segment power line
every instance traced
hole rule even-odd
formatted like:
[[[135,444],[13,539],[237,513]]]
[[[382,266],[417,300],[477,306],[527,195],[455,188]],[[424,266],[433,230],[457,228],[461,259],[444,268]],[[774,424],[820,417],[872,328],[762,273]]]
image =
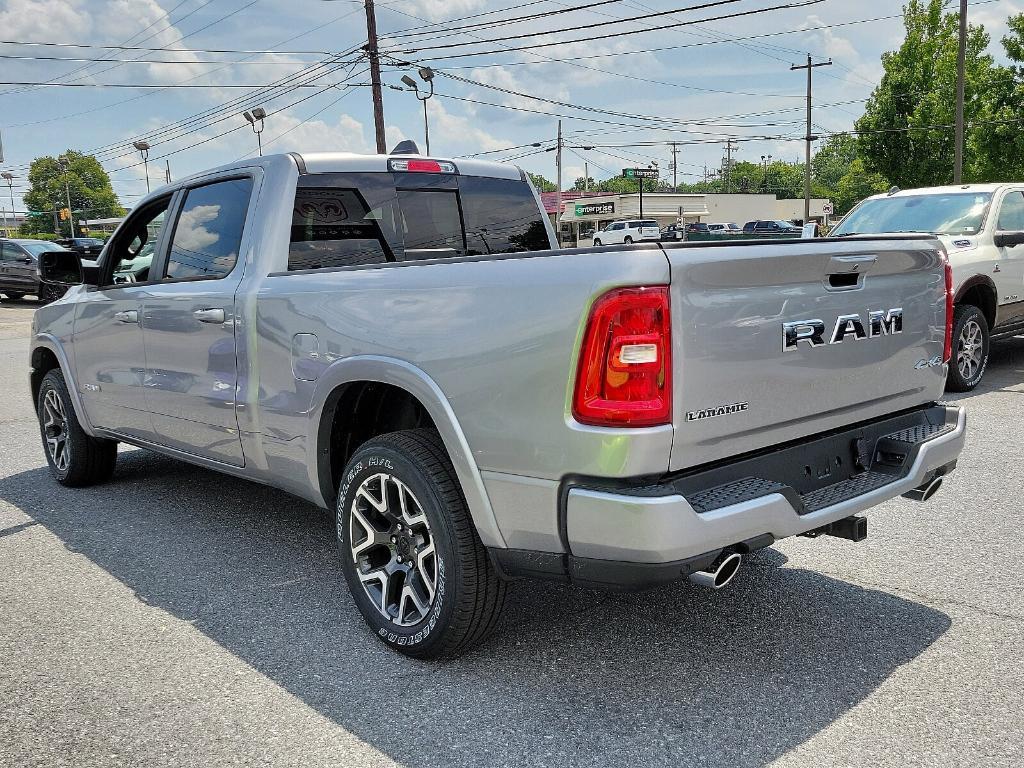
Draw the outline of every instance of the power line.
[[[507,52],[530,50],[579,43],[589,43],[598,40],[636,35],[710,22],[751,16],[781,10],[793,9],[818,4],[825,0],[802,0],[798,2],[792,2],[763,8],[741,11],[684,22],[678,22],[657,27],[608,33],[582,38],[531,44],[503,49]],[[481,40],[477,43],[446,44],[401,50],[391,52],[406,54],[457,47],[464,45],[500,43],[507,38]],[[680,10],[706,8],[738,0],[720,0]],[[481,55],[481,51],[472,53],[452,54],[435,58],[442,59],[461,58]],[[536,33],[532,36],[570,31],[563,29]]]
[[[275,49],[234,49],[212,48],[171,48],[163,47],[157,48],[136,46],[32,41],[0,40],[0,45],[11,45],[31,47],[48,47],[115,50],[130,51],[134,50],[165,53],[169,51],[189,53],[236,54],[254,55],[256,54],[289,56],[300,55],[330,56],[333,52],[324,50],[291,50],[283,51]],[[342,19],[363,9],[359,8],[355,11],[343,15],[334,20]],[[305,35],[307,32],[289,39],[293,40]],[[317,30],[327,24],[316,26]]]

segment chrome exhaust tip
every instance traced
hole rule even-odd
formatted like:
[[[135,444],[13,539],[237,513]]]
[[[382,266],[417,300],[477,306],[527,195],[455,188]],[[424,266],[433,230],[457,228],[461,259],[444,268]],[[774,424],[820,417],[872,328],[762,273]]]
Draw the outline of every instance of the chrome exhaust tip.
[[[942,475],[934,478],[929,482],[922,485],[904,494],[903,497],[921,502],[927,501],[938,491],[942,484],[943,480]]]
[[[707,570],[694,572],[688,576],[689,580],[696,584],[717,590],[727,585],[736,575],[740,567],[742,559],[740,553],[732,552],[733,553],[720,555]]]

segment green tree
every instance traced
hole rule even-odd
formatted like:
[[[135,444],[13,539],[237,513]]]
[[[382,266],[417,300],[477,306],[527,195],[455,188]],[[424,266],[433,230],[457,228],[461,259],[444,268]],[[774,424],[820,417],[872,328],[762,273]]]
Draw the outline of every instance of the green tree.
[[[1016,181],[1024,176],[1024,63],[1024,12],[1008,18],[1009,34],[1000,40],[1012,65],[994,69],[975,124],[966,132],[966,155],[971,178],[988,181]]]
[[[859,201],[871,195],[886,191],[891,186],[884,177],[877,173],[870,172],[866,169],[863,159],[856,157],[851,162],[845,173],[839,178],[828,196],[835,205],[835,215],[844,215]]]
[[[44,228],[40,232],[53,232],[52,211],[67,207],[67,199],[69,195],[74,219],[117,217],[125,214],[112,188],[109,176],[95,157],[69,150],[57,158],[46,156],[35,159],[31,164],[28,176],[30,188],[23,198],[30,215],[27,225]],[[69,230],[72,223],[66,222]]]
[[[902,188],[949,183],[953,178],[954,122],[958,44],[958,13],[944,13],[944,0],[910,0],[903,12],[906,35],[899,49],[882,55],[884,75],[868,101],[864,114],[856,123],[860,152],[869,171],[879,173]],[[965,180],[977,180],[983,164],[978,161],[979,142],[974,126],[983,122],[988,91],[998,73],[991,56],[985,53],[990,38],[982,26],[970,25],[968,32],[965,83],[965,120],[972,135],[965,145]]]
[[[539,192],[548,192],[557,191],[557,185],[539,174],[535,174],[527,172],[527,174],[530,179]]]
[[[577,191],[592,190],[598,189],[594,177],[589,177],[585,180],[584,177],[578,177],[575,181],[573,189]]]

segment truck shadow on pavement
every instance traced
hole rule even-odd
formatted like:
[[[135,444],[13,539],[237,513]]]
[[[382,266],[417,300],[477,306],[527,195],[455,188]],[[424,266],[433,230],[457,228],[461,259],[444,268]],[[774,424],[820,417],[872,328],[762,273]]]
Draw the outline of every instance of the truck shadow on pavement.
[[[439,664],[407,660],[385,649],[366,629],[345,588],[338,564],[330,515],[282,493],[142,451],[123,451],[112,484],[73,492],[55,486],[43,468],[0,479],[0,495],[135,592],[142,600],[193,626],[314,709],[405,766],[587,765],[763,766],[804,742],[870,695],[895,669],[919,656],[950,627],[950,618],[937,610],[879,591],[865,589],[807,570],[783,567],[786,558],[774,549],[754,555],[733,584],[717,594],[683,583],[639,594],[603,594],[557,584],[516,582],[499,632],[486,646],[460,659]]]

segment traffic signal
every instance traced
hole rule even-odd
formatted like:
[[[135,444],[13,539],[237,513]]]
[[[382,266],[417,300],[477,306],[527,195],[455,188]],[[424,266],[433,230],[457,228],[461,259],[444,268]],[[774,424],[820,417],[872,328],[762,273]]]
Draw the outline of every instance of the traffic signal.
[[[66,208],[62,208],[59,212],[59,216],[60,220],[65,221],[71,219],[71,214],[70,209]]]

